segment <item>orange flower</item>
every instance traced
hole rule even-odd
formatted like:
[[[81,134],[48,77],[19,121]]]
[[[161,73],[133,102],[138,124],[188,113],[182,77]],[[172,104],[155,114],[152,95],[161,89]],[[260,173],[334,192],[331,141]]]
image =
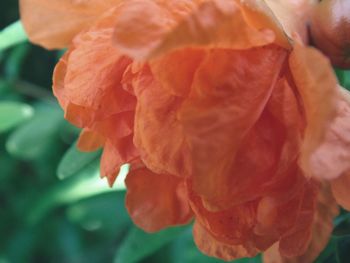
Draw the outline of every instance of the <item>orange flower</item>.
[[[326,244],[332,230],[332,220],[339,212],[335,199],[345,208],[350,208],[350,201],[346,190],[350,182],[350,104],[337,82],[327,59],[317,50],[307,46],[306,20],[313,4],[312,0],[267,1],[249,0],[88,0],[49,0],[21,0],[22,19],[32,41],[48,48],[60,48],[70,43],[68,50],[55,69],[54,78],[54,92],[64,110],[67,119],[83,129],[78,144],[80,149],[90,151],[102,146],[101,173],[112,186],[121,164],[128,162],[133,165],[126,179],[127,190],[126,205],[134,222],[150,233],[172,225],[184,224],[194,218],[194,238],[199,248],[206,254],[228,260],[243,257],[250,257],[267,250],[264,257],[266,262],[312,262]]]

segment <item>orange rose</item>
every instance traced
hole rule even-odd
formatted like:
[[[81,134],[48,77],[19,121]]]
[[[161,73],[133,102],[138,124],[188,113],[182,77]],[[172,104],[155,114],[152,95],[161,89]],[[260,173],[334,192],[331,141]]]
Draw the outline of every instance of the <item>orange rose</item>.
[[[349,103],[339,87],[328,60],[317,50],[307,46],[306,20],[314,2],[306,0],[272,1],[244,0],[79,0],[49,0],[21,0],[22,19],[32,41],[49,48],[60,48],[70,43],[68,50],[55,69],[54,78],[54,92],[64,110],[67,119],[83,129],[78,145],[84,151],[94,150],[102,146],[101,172],[112,186],[121,164],[131,162],[131,170],[126,179],[127,191],[126,204],[133,221],[146,231],[156,231],[168,226],[187,223],[194,217],[194,238],[199,248],[206,254],[228,260],[255,255],[266,250],[265,262],[312,262],[326,244],[332,230],[332,221],[339,211],[335,199],[346,208],[350,208],[350,202],[346,188],[350,182],[350,144]]]

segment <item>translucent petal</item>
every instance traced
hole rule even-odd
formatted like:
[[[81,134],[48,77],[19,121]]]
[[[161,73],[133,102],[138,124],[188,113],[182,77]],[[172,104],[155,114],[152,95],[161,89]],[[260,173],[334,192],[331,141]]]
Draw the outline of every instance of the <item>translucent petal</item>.
[[[154,232],[170,226],[188,223],[192,216],[192,213],[188,203],[187,194],[184,180],[174,176],[163,174],[156,174],[146,168],[135,168],[135,170],[131,170],[127,176],[126,181],[127,190],[126,201],[126,206],[133,221],[136,224],[144,230],[148,232]]]
[[[67,47],[76,34],[77,34],[82,30],[87,28],[101,15],[107,10],[117,5],[121,0],[49,0],[20,0],[20,6],[21,20],[30,39],[34,43],[41,45],[46,48],[50,49]]]

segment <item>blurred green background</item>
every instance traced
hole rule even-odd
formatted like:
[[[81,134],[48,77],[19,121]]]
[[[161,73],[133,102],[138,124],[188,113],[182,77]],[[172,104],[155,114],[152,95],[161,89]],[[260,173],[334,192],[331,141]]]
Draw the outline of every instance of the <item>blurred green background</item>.
[[[152,235],[145,233],[133,225],[124,207],[124,188],[122,179],[128,169],[125,167],[116,185],[110,190],[105,180],[101,180],[98,175],[100,152],[82,153],[76,150],[75,145],[79,130],[63,120],[63,114],[51,92],[51,79],[53,68],[63,51],[48,51],[28,43],[20,23],[15,23],[19,18],[17,0],[1,0],[0,7],[0,61],[0,263],[24,262],[103,263],[113,262],[120,263],[145,262],[174,263],[210,263],[223,262],[202,255],[195,246],[192,239],[191,226],[171,228]],[[336,220],[334,234],[328,246],[318,259],[317,263],[350,263],[350,215],[343,210],[341,214]],[[344,86],[350,87],[350,73],[346,71],[337,71],[337,75]],[[262,260],[258,257],[254,259],[243,259],[234,262],[247,263],[258,263]]]

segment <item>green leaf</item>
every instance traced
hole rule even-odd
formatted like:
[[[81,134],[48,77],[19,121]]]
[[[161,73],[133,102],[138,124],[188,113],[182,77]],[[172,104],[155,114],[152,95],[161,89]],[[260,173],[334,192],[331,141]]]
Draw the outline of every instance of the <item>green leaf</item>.
[[[12,158],[5,152],[0,152],[1,157],[0,160],[0,165],[1,169],[0,176],[0,192],[2,192],[2,189],[7,187],[3,184],[3,180],[4,181],[11,177],[16,173],[16,169],[18,166],[18,161]]]
[[[4,64],[4,71],[6,78],[11,80],[18,79],[23,68],[22,65],[30,49],[30,45],[27,44],[29,43],[24,43],[14,47],[11,51],[5,63]]]
[[[39,158],[49,149],[56,136],[57,138],[59,127],[63,121],[63,113],[57,108],[56,103],[52,105],[48,105],[37,107],[35,110],[35,114],[33,118],[25,124],[20,127],[12,133],[6,143],[6,148],[9,153],[14,156],[23,159],[31,160]]]
[[[124,180],[126,175],[127,165],[123,166],[122,167],[115,184],[113,188],[109,188],[107,181],[100,178],[99,169],[99,159],[96,159],[77,174],[59,182],[52,187],[48,189],[43,193],[40,193],[34,203],[27,205],[28,209],[27,222],[30,224],[34,224],[41,220],[49,211],[61,205],[68,205],[83,199],[95,196],[107,192],[125,190]]]
[[[336,239],[335,250],[335,254],[336,262],[339,263],[348,263],[350,258],[350,249],[349,251],[350,243],[350,236],[345,236],[337,238]]]
[[[106,237],[108,236],[114,239],[121,233],[125,231],[125,227],[131,223],[124,204],[125,191],[116,191],[101,194],[93,197],[84,199],[71,205],[67,210],[67,218],[84,229],[90,231],[95,231],[104,232]]]
[[[128,234],[117,251],[114,263],[133,263],[138,262],[148,256],[155,252],[173,240],[181,234],[187,227],[177,227],[169,228],[153,234],[146,233],[140,229],[136,227],[132,227]]]
[[[70,176],[74,175],[80,171],[90,163],[101,155],[101,151],[89,152],[82,152],[78,150],[75,143],[70,147],[61,160],[58,167],[57,171],[57,175],[60,180],[64,179]]]
[[[334,71],[340,84],[341,84],[343,83],[345,78],[345,74],[343,70],[339,69],[334,69]]]
[[[16,229],[12,234],[11,232],[11,237],[7,240],[6,244],[7,248],[7,253],[9,257],[10,261],[8,262],[31,262],[30,258],[31,259],[35,245],[35,243],[37,236],[37,232],[34,231],[38,229],[21,228]]]
[[[58,222],[57,233],[51,234],[56,236],[55,237],[56,244],[54,244],[55,248],[55,252],[53,252],[51,256],[57,260],[56,262],[76,262],[79,257],[82,250],[82,242],[79,230],[74,225],[69,222],[65,220],[61,220]]]
[[[45,192],[40,194],[33,204],[30,205],[28,220],[30,223],[34,223],[40,220],[47,213],[52,209],[60,205],[73,203],[81,199],[111,190],[107,187],[107,183],[99,178],[99,164],[97,160],[96,160],[74,177],[71,177],[56,184],[52,187],[47,189]]]
[[[350,235],[346,235],[348,236],[333,236],[330,240],[327,246],[322,252],[315,262],[316,263],[347,263],[349,262],[350,254],[350,249],[349,251],[350,243]]]
[[[335,237],[349,236],[350,234],[350,213],[346,212],[344,212],[334,220],[334,227],[335,225],[332,235]]]
[[[343,73],[344,79],[343,77],[343,82],[340,84],[343,86],[348,90],[350,90],[350,70],[344,70]]]
[[[17,21],[4,29],[0,32],[0,51],[25,41],[28,39],[23,27],[21,21]]]
[[[343,86],[345,89],[350,90],[350,70],[335,69],[335,72],[339,82],[341,86]]]
[[[32,107],[26,104],[18,102],[11,102],[7,101],[9,102],[0,102],[0,133],[5,132],[13,128],[27,120],[32,117],[34,112]]]

